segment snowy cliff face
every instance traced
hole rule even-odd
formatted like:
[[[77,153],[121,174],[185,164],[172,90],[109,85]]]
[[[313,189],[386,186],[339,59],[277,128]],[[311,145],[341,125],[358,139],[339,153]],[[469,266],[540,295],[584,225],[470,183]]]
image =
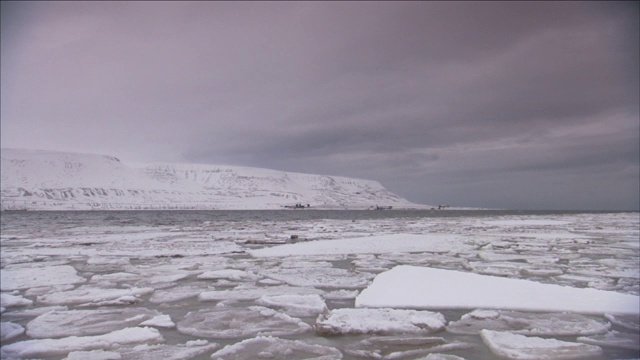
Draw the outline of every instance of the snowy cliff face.
[[[421,207],[411,203],[390,192],[374,181],[329,176],[283,172],[273,170],[243,167],[193,164],[167,164],[127,165],[110,156],[29,150],[1,149],[1,205],[3,210],[64,210],[111,209],[115,210],[158,209],[279,209],[297,204],[309,204],[311,208],[330,209],[344,208],[359,209],[380,206],[392,206],[396,208]]]

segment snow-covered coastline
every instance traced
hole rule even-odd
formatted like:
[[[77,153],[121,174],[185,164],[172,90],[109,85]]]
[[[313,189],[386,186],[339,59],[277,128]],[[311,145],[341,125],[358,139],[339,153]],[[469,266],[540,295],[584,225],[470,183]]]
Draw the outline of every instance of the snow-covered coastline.
[[[427,209],[431,206],[414,204],[389,191],[376,181],[333,176],[295,173],[267,169],[232,166],[195,164],[127,164],[112,156],[32,150],[2,149],[1,210],[237,210],[282,209],[299,205],[301,209],[373,209],[377,206],[408,209]]]

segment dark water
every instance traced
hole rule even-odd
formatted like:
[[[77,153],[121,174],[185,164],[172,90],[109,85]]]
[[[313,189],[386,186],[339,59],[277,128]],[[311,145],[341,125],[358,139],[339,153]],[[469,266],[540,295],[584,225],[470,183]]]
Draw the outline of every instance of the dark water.
[[[7,230],[15,226],[27,226],[32,229],[71,226],[76,226],[80,223],[86,226],[121,226],[125,225],[148,226],[197,226],[206,221],[215,222],[279,221],[297,221],[327,219],[336,220],[357,220],[451,218],[476,218],[506,216],[565,215],[587,213],[595,214],[600,213],[613,213],[609,211],[559,211],[505,210],[355,210],[234,210],[200,211],[192,211],[3,211],[0,216],[2,230]]]

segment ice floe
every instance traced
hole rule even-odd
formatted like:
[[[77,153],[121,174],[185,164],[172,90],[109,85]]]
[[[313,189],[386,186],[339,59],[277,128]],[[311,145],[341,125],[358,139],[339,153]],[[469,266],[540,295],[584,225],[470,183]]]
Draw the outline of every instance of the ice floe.
[[[11,339],[20,335],[24,333],[25,331],[24,327],[19,324],[14,323],[10,322],[0,322],[0,340],[4,341]]]
[[[116,348],[122,345],[140,343],[151,343],[164,341],[163,337],[157,329],[146,327],[136,327],[132,328],[126,328],[105,334],[93,336],[74,336],[56,339],[42,339],[28,340],[5,345],[0,348],[0,358],[27,358],[31,357],[63,355],[73,351],[106,350]]]
[[[218,360],[225,360],[264,359],[268,359],[327,360],[342,359],[342,354],[337,348],[314,344],[309,344],[302,341],[260,336],[229,345],[211,355],[211,359]]]
[[[442,314],[430,311],[408,310],[384,309],[361,309],[344,308],[331,310],[328,314],[319,316],[314,327],[318,333],[324,335],[369,334],[417,333],[427,334],[443,330],[445,327],[445,319]]]
[[[175,286],[177,287],[172,287],[158,290],[154,291],[149,300],[152,303],[157,304],[161,304],[180,301],[196,297],[204,290],[213,290],[210,288],[204,288],[193,286]]]
[[[85,278],[78,276],[74,267],[67,265],[62,265],[58,266],[36,267],[3,268],[0,274],[0,290],[5,291],[9,290],[26,289],[36,287],[59,285],[76,284],[86,282]]]
[[[402,265],[378,275],[370,286],[363,290],[356,299],[356,307],[382,307],[428,309],[475,309],[479,308],[530,311],[562,312],[567,311],[581,313],[602,314],[606,313],[619,314],[640,314],[640,304],[638,296],[585,288],[574,288],[519,279],[513,279],[475,274],[456,271]]]
[[[414,252],[427,252],[444,253],[469,250],[471,246],[464,244],[465,238],[459,235],[435,234],[420,235],[408,234],[394,234],[337,240],[322,240],[283,245],[248,251],[252,256],[257,257],[309,255],[350,254],[368,254]]]
[[[31,305],[34,302],[19,295],[14,295],[6,293],[0,293],[0,306],[7,308],[16,307],[22,307]]]
[[[277,336],[297,334],[311,330],[310,326],[300,320],[266,307],[256,306],[245,308],[232,308],[217,306],[210,310],[204,309],[194,312],[190,312],[176,324],[178,331],[184,334],[208,338],[236,338],[259,335],[270,335]]]
[[[477,310],[462,316],[460,320],[450,322],[447,327],[447,331],[458,334],[476,334],[483,329],[498,331],[508,331],[515,334],[545,336],[574,336],[583,335],[604,334],[612,327],[608,321],[593,319],[576,313],[554,313],[550,314],[538,313],[527,313],[512,311],[482,310]]]
[[[27,335],[34,338],[55,338],[73,336],[80,336],[104,334],[118,330],[139,325],[143,322],[154,318],[161,315],[158,311],[141,308],[116,308],[114,309],[81,310],[53,311],[43,314],[30,321],[27,325]]]
[[[600,346],[621,348],[640,351],[640,335],[637,333],[622,333],[614,330],[605,334],[595,335],[587,337],[578,337],[577,341],[588,344],[596,345]]]
[[[602,354],[602,349],[597,346],[579,343],[556,340],[557,339],[546,339],[538,337],[529,337],[512,333],[487,330],[482,330],[480,334],[483,341],[490,349],[493,353],[500,357],[508,359],[530,360],[551,359],[584,359]]]
[[[155,289],[149,288],[111,289],[105,288],[83,286],[75,290],[66,291],[47,294],[37,297],[37,302],[41,304],[52,305],[59,305],[82,304],[95,306],[114,305],[127,305],[137,302],[138,297],[152,293]]]
[[[636,316],[623,316],[619,315],[605,314],[604,317],[612,323],[616,325],[621,326],[627,329],[632,330],[636,332],[640,332],[640,317]]]
[[[316,294],[310,295],[265,295],[258,299],[257,303],[264,306],[277,308],[292,316],[315,316],[328,310],[328,309],[322,297]]]
[[[324,290],[317,289],[310,287],[293,287],[284,285],[282,286],[256,287],[254,286],[239,286],[231,290],[222,290],[206,291],[199,294],[198,297],[200,301],[213,301],[236,300],[254,300],[266,295],[278,295],[295,294],[300,295],[319,294],[323,294]]]
[[[265,270],[260,272],[261,275],[277,280],[282,281],[290,285],[295,286],[347,289],[362,288],[369,284],[369,278],[363,274],[337,268],[280,268]]]
[[[122,360],[156,360],[160,359],[167,360],[185,360],[195,358],[211,352],[218,348],[218,343],[210,343],[205,340],[198,340],[194,341],[189,341],[185,344],[170,345],[168,344],[144,344],[138,345],[132,348],[120,348],[117,350],[120,355]]]
[[[373,336],[348,345],[344,348],[346,354],[360,358],[377,359],[398,359],[413,358],[417,356],[445,351],[468,349],[475,346],[474,344],[456,341],[450,343],[441,337],[425,337],[427,336],[415,337],[385,336]]]
[[[254,281],[259,279],[258,276],[250,272],[234,269],[223,269],[219,270],[207,271],[197,276],[198,279],[210,280],[225,279],[235,281]]]

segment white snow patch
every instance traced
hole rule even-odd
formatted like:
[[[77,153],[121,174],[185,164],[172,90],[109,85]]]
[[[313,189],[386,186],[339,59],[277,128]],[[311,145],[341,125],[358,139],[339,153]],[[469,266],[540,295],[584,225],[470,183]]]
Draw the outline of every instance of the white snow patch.
[[[524,280],[481,275],[456,271],[402,265],[378,275],[370,286],[363,290],[356,299],[356,307],[381,307],[427,309],[431,308],[442,309],[469,309],[478,308],[511,310],[557,312],[567,311],[581,313],[602,314],[606,313],[619,314],[640,314],[640,302],[638,296],[585,288],[573,288],[550,284],[545,284]]]

